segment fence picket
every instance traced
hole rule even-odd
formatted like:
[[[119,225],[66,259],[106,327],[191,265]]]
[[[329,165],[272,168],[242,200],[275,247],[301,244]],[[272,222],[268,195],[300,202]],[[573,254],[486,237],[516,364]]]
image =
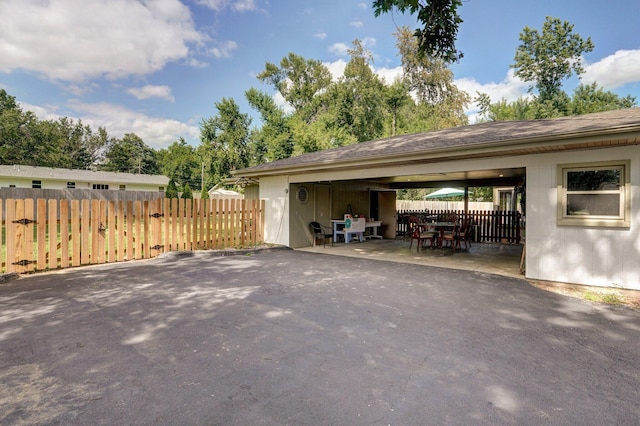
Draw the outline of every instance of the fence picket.
[[[60,262],[59,261],[60,268],[68,268],[70,258],[69,251],[69,246],[72,241],[72,237],[69,231],[70,222],[69,215],[69,200],[60,200],[59,205],[59,232],[60,240],[59,244]],[[76,249],[72,247],[72,256]],[[79,227],[79,220],[76,219],[77,223]]]
[[[14,258],[10,260],[15,266],[15,272],[22,273],[27,270],[19,264],[20,261],[25,260],[23,251],[25,226],[18,223],[18,221],[25,218],[24,211],[24,200],[15,200],[15,219],[12,223],[13,232],[16,234],[14,252]]]
[[[142,240],[142,258],[146,259],[150,258],[150,244],[151,240],[150,231],[150,225],[149,221],[150,215],[150,208],[149,201],[144,201],[142,207],[142,216],[143,232],[144,234]]]
[[[122,252],[123,260],[134,259],[133,254],[133,237],[134,239],[133,230],[133,208],[134,204],[132,200],[124,202],[125,210],[123,214],[123,221],[121,226],[124,231],[124,235],[122,241],[122,246],[119,248]]]
[[[109,200],[108,203],[107,229],[108,233],[107,248],[108,251],[107,260],[110,263],[116,262],[116,204],[115,200]]]
[[[77,266],[81,265],[81,204],[79,200],[71,200],[70,206],[71,208],[71,222],[70,220],[71,232],[70,236],[71,242],[71,266]],[[62,201],[60,206],[67,205],[62,203],[68,203],[67,199]],[[67,217],[61,214],[61,224],[64,217]],[[61,267],[64,267],[65,262],[63,259]],[[68,214],[68,206],[65,214]],[[61,253],[65,253],[64,248]]]
[[[3,240],[3,230],[5,227],[5,222],[1,221],[4,216],[3,208],[3,204],[4,204],[2,199],[0,199],[0,244]],[[4,270],[6,266],[6,250],[4,250],[0,249],[0,271]]]
[[[170,217],[171,209],[171,199],[165,198],[163,201],[163,223],[164,227],[163,236],[164,238],[162,243],[164,246],[164,251],[167,252],[171,251],[171,239],[170,241],[171,233],[171,215]]]
[[[46,259],[47,252],[47,218],[47,201],[44,199],[37,199],[36,204],[36,247],[37,252],[36,260],[37,258],[36,268],[43,271],[47,266],[47,257]]]
[[[23,225],[24,231],[24,235],[22,247],[22,255],[21,259],[30,263],[23,265],[22,272],[32,272],[35,268],[36,264],[34,252],[34,237],[35,219],[34,215],[35,203],[33,199],[24,199],[24,218],[28,221],[32,221]]]
[[[15,200],[11,199],[7,199],[5,203],[6,216],[5,225],[6,232],[5,243],[5,249],[6,253],[5,260],[5,272],[15,272],[16,270],[15,266],[13,263],[15,259],[15,243],[16,235],[13,223],[15,219]]]
[[[125,261],[125,212],[125,202],[120,199],[117,203],[116,223],[117,229],[117,243],[116,247],[117,257],[117,261]]]
[[[48,225],[48,253],[43,254],[48,258],[48,268],[53,270],[57,268],[58,262],[58,245],[57,238],[60,233],[58,229],[58,221],[57,200],[48,200],[48,210],[47,223],[44,225]],[[41,255],[39,251],[38,255]]]

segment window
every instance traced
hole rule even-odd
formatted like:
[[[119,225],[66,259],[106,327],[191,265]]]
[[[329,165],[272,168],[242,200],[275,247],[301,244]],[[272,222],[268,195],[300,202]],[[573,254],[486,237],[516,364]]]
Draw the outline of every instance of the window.
[[[74,189],[75,187],[75,182],[67,182],[67,189]]]
[[[41,182],[40,180],[32,180],[32,188],[40,188],[42,187]]]
[[[122,184],[119,185],[119,190],[126,190],[126,185]]]
[[[93,189],[96,190],[107,190],[109,189],[109,185],[107,184],[93,184]]]
[[[564,225],[603,227],[630,227],[630,161],[619,161],[617,162],[559,165],[558,170],[558,225]]]

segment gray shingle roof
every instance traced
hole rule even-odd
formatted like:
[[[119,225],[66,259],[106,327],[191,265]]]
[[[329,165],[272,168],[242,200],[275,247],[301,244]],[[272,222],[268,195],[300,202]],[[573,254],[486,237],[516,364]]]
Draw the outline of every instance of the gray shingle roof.
[[[372,161],[378,160],[382,162],[394,158],[410,157],[416,155],[440,154],[444,156],[467,150],[491,148],[505,152],[518,149],[533,143],[553,143],[564,144],[569,140],[591,136],[608,137],[615,135],[640,131],[640,108],[624,109],[584,115],[541,120],[489,122],[430,132],[398,136],[327,150],[305,154],[236,171],[234,176],[257,176],[300,169],[325,168],[330,165]],[[636,135],[636,143],[640,143]]]
[[[46,180],[55,180],[96,183],[129,184],[167,185],[170,179],[161,175],[153,175],[122,173],[58,168],[41,167],[18,165],[0,165],[0,176],[5,177],[28,178]]]

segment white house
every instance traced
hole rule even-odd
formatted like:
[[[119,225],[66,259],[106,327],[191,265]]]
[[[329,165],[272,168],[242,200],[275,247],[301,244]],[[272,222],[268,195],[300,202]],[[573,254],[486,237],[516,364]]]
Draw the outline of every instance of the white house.
[[[165,191],[170,178],[160,175],[150,175],[96,171],[16,165],[0,165],[0,188],[12,188],[72,189],[115,190],[138,191]]]
[[[266,200],[265,242],[297,247],[312,245],[307,224],[313,220],[326,224],[333,218],[340,218],[346,210],[381,220],[389,225],[385,232],[386,237],[395,237],[395,189],[413,187],[526,186],[526,277],[534,279],[602,286],[619,286],[640,291],[640,127],[640,107],[557,119],[484,123],[433,132],[400,136],[307,154],[236,171],[234,178],[259,183],[259,198]]]

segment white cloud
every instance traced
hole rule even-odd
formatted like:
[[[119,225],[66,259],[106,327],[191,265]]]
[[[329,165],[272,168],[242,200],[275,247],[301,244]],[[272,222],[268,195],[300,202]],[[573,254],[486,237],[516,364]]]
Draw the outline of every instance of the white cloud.
[[[34,72],[54,80],[79,81],[102,76],[115,79],[131,75],[143,75],[160,70],[169,62],[188,59],[191,45],[197,45],[208,41],[207,35],[197,31],[188,7],[178,0],[137,1],[121,0],[51,0],[3,0],[0,4],[0,71],[9,72],[20,69]]]
[[[612,55],[608,56],[593,64],[584,64],[585,72],[582,76],[582,81],[586,84],[597,82],[599,86],[603,87],[607,90],[615,89],[623,86],[626,84],[640,82],[640,50],[619,50]]]
[[[386,85],[391,85],[397,77],[403,76],[403,71],[402,66],[398,66],[394,68],[383,68],[375,69],[374,71],[379,77],[383,79]]]
[[[358,7],[364,10],[366,10],[370,7],[369,6],[367,3],[361,2],[359,4],[358,2]]]
[[[196,3],[204,6],[208,8],[216,11],[220,11],[226,8],[229,8],[235,11],[241,12],[248,11],[252,11],[257,9],[256,5],[254,0],[197,0]]]
[[[481,83],[473,78],[463,78],[454,80],[454,84],[460,89],[466,92],[473,98],[477,96],[477,92],[485,93],[489,95],[492,102],[497,102],[503,99],[509,101],[513,101],[518,98],[526,95],[529,83],[524,82],[515,76],[512,68],[507,73],[505,79],[498,83],[494,82],[485,83]]]
[[[329,70],[333,78],[333,81],[337,81],[339,78],[343,76],[345,68],[347,64],[346,60],[340,59],[339,60],[329,63],[324,63],[324,64]]]
[[[338,56],[347,56],[348,54],[349,46],[348,46],[344,43],[335,43],[328,48],[329,52],[334,54]]]
[[[356,28],[361,28],[365,25],[364,24],[363,22],[359,20],[351,21],[349,25]]]
[[[362,39],[362,43],[364,47],[375,47],[377,43],[377,42],[376,38],[372,37],[365,37]]]
[[[89,124],[94,132],[100,127],[105,127],[110,136],[121,138],[127,133],[133,133],[142,138],[147,145],[155,149],[165,148],[180,137],[195,145],[199,144],[200,128],[195,126],[175,120],[158,117],[153,117],[116,105],[108,103],[97,103],[91,104],[71,101],[68,106],[73,112],[72,114],[60,114],[61,107],[57,106],[37,106],[21,103],[22,109],[34,112],[40,120],[56,120],[63,116],[76,120],[81,119],[84,124]]]
[[[168,100],[172,102],[175,100],[171,92],[171,87],[164,85],[160,86],[150,85],[146,85],[139,88],[131,88],[127,90],[127,93],[131,94],[137,98],[140,99],[159,98]]]
[[[211,48],[211,53],[217,58],[226,58],[231,56],[231,52],[238,47],[236,41],[226,40],[228,41],[219,42],[217,47]]]
[[[323,40],[327,37],[327,33],[321,32],[314,34],[313,36],[318,39]]]

